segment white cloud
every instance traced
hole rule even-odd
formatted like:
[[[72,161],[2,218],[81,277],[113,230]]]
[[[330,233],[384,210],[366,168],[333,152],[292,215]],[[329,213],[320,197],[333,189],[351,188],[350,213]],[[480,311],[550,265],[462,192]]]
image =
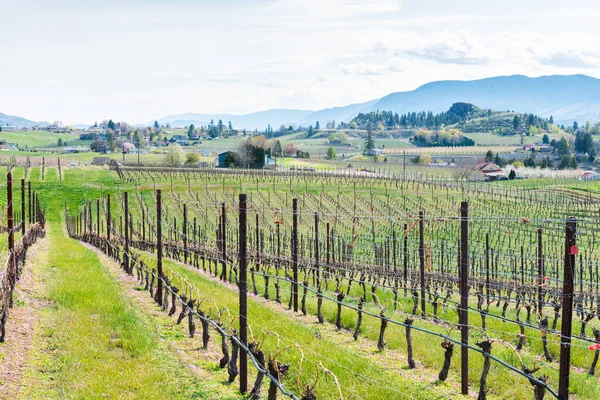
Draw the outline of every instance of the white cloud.
[[[63,0],[53,3],[32,0],[28,2],[14,2],[2,7],[3,22],[0,26],[0,53],[7,62],[0,63],[0,111],[36,119],[90,122],[107,118],[137,122],[181,112],[227,112],[242,113],[278,107],[314,109],[365,101],[396,91],[409,90],[429,81],[443,79],[472,79],[495,75],[522,74],[584,73],[600,76],[600,43],[594,30],[599,11],[593,2],[585,0],[579,5],[565,5],[557,0],[525,2],[510,0],[500,6],[491,2],[468,0],[459,4],[424,0],[420,2],[388,0],[251,0],[231,0],[212,2],[153,0],[151,4],[131,0],[102,2]]]

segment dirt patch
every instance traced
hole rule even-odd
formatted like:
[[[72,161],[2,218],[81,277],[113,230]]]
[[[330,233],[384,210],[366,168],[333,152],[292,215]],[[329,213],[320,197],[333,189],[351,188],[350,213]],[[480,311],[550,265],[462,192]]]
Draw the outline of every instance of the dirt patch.
[[[41,257],[48,252],[49,241],[47,237],[38,241],[28,252],[26,263],[21,278],[17,283],[14,294],[14,306],[10,311],[6,329],[6,341],[0,345],[0,399],[15,399],[23,386],[23,374],[27,367],[30,357],[30,353],[35,327],[38,322],[40,310],[53,304],[43,297],[43,279],[40,278],[38,270],[35,266],[41,262]]]

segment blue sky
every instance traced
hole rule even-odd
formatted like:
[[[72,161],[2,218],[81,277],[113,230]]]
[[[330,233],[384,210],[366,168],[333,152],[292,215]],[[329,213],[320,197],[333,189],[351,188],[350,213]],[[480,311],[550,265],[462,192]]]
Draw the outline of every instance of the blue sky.
[[[582,73],[600,78],[600,40],[595,32],[600,10],[594,1],[519,0],[494,1],[372,0],[226,0],[215,1],[143,0],[0,0],[0,112],[38,120],[61,120],[67,123],[87,123],[108,118],[136,123],[178,113],[193,112],[220,113],[244,113],[273,108],[316,109],[370,100],[395,91],[411,90],[426,82],[443,79],[470,79],[509,74],[541,75]]]

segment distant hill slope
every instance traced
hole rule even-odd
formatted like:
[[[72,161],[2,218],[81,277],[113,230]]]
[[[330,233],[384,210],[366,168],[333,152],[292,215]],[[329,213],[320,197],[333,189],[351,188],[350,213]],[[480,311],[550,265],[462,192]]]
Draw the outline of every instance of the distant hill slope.
[[[309,110],[273,109],[269,110],[242,115],[226,114],[206,114],[190,113],[174,115],[158,119],[159,124],[163,125],[169,123],[173,126],[183,126],[193,124],[196,126],[207,126],[212,119],[216,125],[220,118],[226,126],[230,120],[234,128],[239,129],[257,129],[264,130],[269,123],[274,129],[278,129],[280,125],[287,125],[294,124],[314,112]],[[145,126],[151,126],[155,121],[149,121],[138,125]]]
[[[519,133],[537,134],[543,131],[559,131],[558,127],[554,125],[552,120],[529,113],[522,113],[510,111],[500,111],[488,109],[484,109],[468,103],[459,102],[452,105],[448,110],[435,114],[431,111],[408,112],[403,114],[399,114],[392,111],[373,111],[366,113],[359,113],[350,123],[361,129],[377,129],[382,126],[388,129],[416,129],[420,128],[433,129],[448,129],[457,128],[464,133],[483,132],[495,133],[505,135],[513,135]]]
[[[580,122],[600,120],[600,80],[584,75],[556,76],[547,76],[532,78],[520,75],[512,75],[469,81],[443,81],[433,82],[422,86],[413,91],[393,93],[384,97],[371,106],[371,110],[390,110],[400,113],[416,110],[430,110],[435,113],[447,109],[448,105],[457,102],[476,104],[480,107],[497,110],[512,110],[535,114],[545,117],[553,116],[556,122],[570,124],[576,120]]]
[[[534,114],[547,118],[553,116],[556,123],[572,124],[573,120],[582,123],[588,120],[595,122],[600,121],[600,80],[586,75],[557,75],[532,78],[521,75],[513,75],[466,81],[437,81],[423,85],[412,91],[392,93],[382,98],[360,103],[314,111],[286,109],[276,109],[243,115],[221,114],[180,114],[158,119],[159,123],[207,125],[212,118],[216,122],[221,118],[225,124],[231,120],[235,128],[265,129],[268,123],[276,130],[281,124],[314,125],[318,120],[323,127],[329,121],[349,122],[360,113],[365,113],[376,110],[386,110],[401,114],[418,110],[428,110],[437,113],[447,110],[450,105],[459,102],[475,104],[481,108],[505,111],[510,110]],[[150,121],[140,125],[150,125],[155,121]]]
[[[22,128],[31,128],[35,126],[45,126],[50,124],[44,121],[38,122],[29,120],[21,117],[8,115],[0,113],[0,126],[4,126],[8,125],[10,126],[14,126],[19,129]]]
[[[376,99],[368,102],[349,105],[347,106],[337,107],[325,109],[311,113],[297,123],[301,125],[306,126],[315,125],[317,120],[324,125],[328,122],[333,121],[337,123],[342,122],[347,122],[353,119],[359,113],[371,110],[373,105],[379,101]]]

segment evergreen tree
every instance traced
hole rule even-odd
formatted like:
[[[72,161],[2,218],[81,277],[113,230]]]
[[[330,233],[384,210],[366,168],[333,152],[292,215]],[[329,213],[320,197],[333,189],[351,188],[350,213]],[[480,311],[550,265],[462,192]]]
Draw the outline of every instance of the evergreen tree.
[[[372,136],[372,133],[369,131],[365,140],[365,144],[364,149],[365,153],[375,148],[375,145],[374,140]]]
[[[110,130],[107,136],[107,144],[108,150],[113,151],[115,150],[116,146],[114,133],[111,131]]]
[[[542,143],[544,144],[548,144],[549,142],[549,138],[548,134],[544,134],[542,138]]]
[[[111,120],[113,119],[110,119],[107,124],[107,127],[110,129],[114,131],[116,128],[115,123]]]
[[[506,162],[504,159],[500,157],[498,153],[496,153],[494,159],[494,163],[501,168],[502,168],[506,166]]]
[[[513,119],[513,127],[516,132],[519,128],[520,126],[520,119],[518,115],[515,115]]]
[[[564,155],[568,155],[570,152],[568,144],[564,136],[558,141],[557,148],[557,150],[556,150],[558,154],[564,156]]]
[[[320,125],[319,121],[316,121],[315,128],[315,130],[320,130]]]
[[[189,127],[187,135],[190,140],[194,135],[195,137],[195,128],[194,124],[191,124]]]
[[[229,131],[233,131],[233,127],[231,121],[229,121],[228,124],[228,129]]]
[[[524,166],[526,167],[535,168],[536,166],[535,156],[533,155],[529,155],[523,162]]]
[[[154,129],[157,130],[160,128],[159,123],[156,121],[154,121]]]
[[[494,154],[492,150],[488,150],[485,155],[485,161],[488,162],[492,162],[494,159]]]
[[[508,179],[510,180],[514,180],[516,177],[516,173],[514,169],[511,169],[510,173],[509,171]]]
[[[279,140],[275,140],[273,145],[272,152],[272,153],[274,157],[279,157],[281,156],[283,151],[282,148],[281,144]]]

